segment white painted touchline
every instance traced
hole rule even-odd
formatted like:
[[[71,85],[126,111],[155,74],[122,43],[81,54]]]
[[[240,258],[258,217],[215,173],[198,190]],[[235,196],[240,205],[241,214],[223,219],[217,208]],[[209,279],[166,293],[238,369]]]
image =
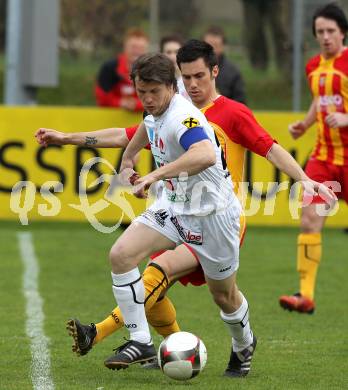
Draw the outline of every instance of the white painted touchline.
[[[31,233],[26,232],[17,234],[22,262],[24,266],[23,283],[23,292],[26,299],[26,333],[31,341],[31,352],[32,358],[31,377],[34,390],[53,390],[54,386],[50,372],[50,354],[48,346],[49,338],[45,336],[43,328],[44,322],[43,301],[39,292],[38,285],[39,265],[35,253]]]

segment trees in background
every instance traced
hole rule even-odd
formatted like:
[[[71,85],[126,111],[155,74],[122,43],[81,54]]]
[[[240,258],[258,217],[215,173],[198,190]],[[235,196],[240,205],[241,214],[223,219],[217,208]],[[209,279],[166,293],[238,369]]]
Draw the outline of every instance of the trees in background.
[[[150,1],[138,0],[60,0],[60,47],[75,57],[81,52],[86,52],[97,56],[100,52],[121,50],[123,36],[128,27],[140,27],[147,31],[149,30],[149,13]],[[159,0],[160,14],[160,35],[179,31],[184,37],[188,37],[194,24],[199,18],[197,7],[193,1],[179,0],[173,1]],[[6,6],[7,0],[0,0],[0,52],[4,52],[5,40],[6,14]]]
[[[120,0],[116,1],[112,0],[61,0],[61,18],[60,41],[61,47],[73,55],[77,55],[80,51],[86,51],[90,53],[95,54],[106,49],[114,51],[121,50],[123,37],[125,30],[130,27],[135,26],[143,27],[144,21],[148,21],[148,2],[141,0]]]
[[[106,50],[114,52],[122,49],[122,41],[125,31],[130,27],[140,27],[149,32],[149,19],[150,1],[138,0],[73,0],[61,0],[61,20],[60,43],[62,48],[66,50],[71,54],[76,55],[82,51],[86,51],[95,55]],[[188,37],[192,28],[198,17],[198,10],[194,2],[188,2],[184,0],[171,1],[161,0],[159,2],[160,35],[176,32],[180,32],[184,37]]]

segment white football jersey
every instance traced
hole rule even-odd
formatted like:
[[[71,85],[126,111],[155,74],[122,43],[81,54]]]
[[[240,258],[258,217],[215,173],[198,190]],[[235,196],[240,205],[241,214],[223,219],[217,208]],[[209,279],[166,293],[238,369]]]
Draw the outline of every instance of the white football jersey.
[[[234,202],[239,211],[240,205],[233,191],[233,184],[225,163],[221,149],[216,142],[214,131],[201,111],[179,94],[175,94],[172,99],[168,108],[161,116],[157,117],[150,115],[146,116],[144,120],[153,156],[157,167],[167,164],[176,160],[186,152],[180,143],[180,139],[185,132],[192,128],[199,126],[203,128],[214,146],[216,155],[216,164],[194,176],[188,176],[184,171],[178,178],[164,179],[165,196],[168,202],[168,206],[178,215],[207,215],[213,212],[223,212],[228,203]]]

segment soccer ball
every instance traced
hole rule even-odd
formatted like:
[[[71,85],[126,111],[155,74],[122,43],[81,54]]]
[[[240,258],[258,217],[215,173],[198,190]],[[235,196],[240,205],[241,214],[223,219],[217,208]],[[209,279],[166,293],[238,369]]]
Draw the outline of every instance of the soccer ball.
[[[176,332],[164,339],[160,345],[158,352],[158,360],[160,367],[164,374],[173,379],[180,380],[186,380],[197,376],[203,369],[207,361],[207,351],[205,345],[198,337],[191,333],[187,332]]]

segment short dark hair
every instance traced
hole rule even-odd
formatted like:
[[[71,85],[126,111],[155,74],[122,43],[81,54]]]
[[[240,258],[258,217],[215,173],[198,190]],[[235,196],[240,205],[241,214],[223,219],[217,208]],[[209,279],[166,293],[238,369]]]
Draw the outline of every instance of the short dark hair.
[[[348,24],[347,19],[342,9],[335,3],[330,3],[316,10],[313,16],[312,23],[312,31],[314,36],[316,36],[315,23],[317,18],[321,17],[335,21],[343,34],[345,35],[344,42],[345,40],[348,29]]]
[[[177,83],[175,75],[175,68],[171,60],[166,56],[160,53],[150,53],[140,56],[133,64],[131,74],[130,76],[134,84],[137,76],[141,81],[148,82],[157,82],[169,86],[173,85],[175,90],[177,90]]]
[[[184,43],[184,41],[182,37],[178,34],[173,34],[171,35],[167,35],[162,37],[160,41],[160,52],[163,53],[164,47],[167,43],[172,42],[178,43],[181,47]]]
[[[218,60],[216,55],[212,46],[206,42],[194,39],[191,39],[182,46],[179,50],[177,54],[177,63],[180,69],[181,67],[181,63],[187,63],[195,61],[201,57],[209,68],[211,72],[213,68],[218,64]]]
[[[224,44],[228,43],[227,42],[226,36],[224,31],[221,27],[217,26],[210,26],[205,32],[203,35],[203,39],[206,35],[212,35],[217,36],[221,38]]]

